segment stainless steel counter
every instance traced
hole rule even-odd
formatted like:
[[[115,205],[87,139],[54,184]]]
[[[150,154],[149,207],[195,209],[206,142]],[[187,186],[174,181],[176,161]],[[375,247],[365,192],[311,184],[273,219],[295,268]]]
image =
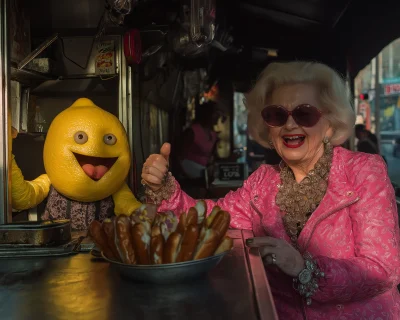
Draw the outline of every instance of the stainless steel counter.
[[[138,319],[142,320],[153,319],[171,320],[188,319],[194,320],[217,319],[260,320],[277,319],[268,284],[258,253],[249,252],[244,246],[244,239],[251,236],[251,233],[233,229],[230,234],[235,240],[234,249],[208,275],[193,282],[172,286],[159,286],[137,283],[124,279],[110,269],[108,263],[94,259],[88,252],[66,257],[5,260],[0,260],[0,318],[9,320],[86,319]]]

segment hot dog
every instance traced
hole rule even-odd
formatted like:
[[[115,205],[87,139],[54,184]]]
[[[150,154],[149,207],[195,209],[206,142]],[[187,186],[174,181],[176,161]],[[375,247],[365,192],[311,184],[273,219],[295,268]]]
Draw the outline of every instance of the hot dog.
[[[146,224],[141,222],[135,224],[132,228],[132,235],[133,245],[138,264],[149,265],[150,263],[149,251],[150,247],[151,237],[148,228],[144,225]]]
[[[201,259],[230,250],[233,245],[233,240],[226,235],[230,222],[230,214],[217,206],[213,208],[209,216],[205,219],[206,205],[205,201],[199,201],[195,206],[190,208],[188,213],[181,213],[179,220],[172,211],[154,215],[147,212],[145,205],[130,216],[120,215],[111,219],[105,219],[102,225],[97,221],[92,222],[89,230],[94,240],[108,258],[128,264],[136,264],[144,265],[174,263]]]
[[[91,237],[95,243],[99,248],[104,253],[106,257],[112,260],[116,260],[116,258],[108,243],[106,234],[105,233],[100,222],[96,220],[94,220],[90,225],[89,229],[89,233]]]
[[[211,224],[210,228],[216,231],[218,235],[218,243],[222,240],[228,230],[230,222],[230,215],[228,212],[224,211],[219,211],[216,215]]]
[[[182,237],[184,233],[186,228],[187,222],[187,214],[183,212],[180,216],[176,231],[182,235]]]
[[[221,212],[221,208],[219,206],[215,206],[212,210],[210,214],[206,219],[206,225],[208,229],[211,225],[216,215],[220,210]]]
[[[153,204],[146,204],[146,209],[145,207],[146,212],[145,214],[150,221],[152,223],[153,223],[155,218],[157,214],[157,206]]]
[[[207,210],[207,205],[205,201],[203,200],[201,200],[197,202],[195,206],[196,209],[198,214],[198,224],[202,224],[205,218]]]
[[[165,222],[162,222],[160,225],[160,227],[161,233],[164,239],[164,242],[166,242],[169,237],[171,233]]]
[[[185,230],[188,225],[197,225],[198,223],[198,212],[196,208],[195,207],[191,207],[188,212],[186,218]]]
[[[115,225],[116,235],[116,246],[119,250],[122,261],[127,264],[136,264],[136,259],[134,251],[132,244],[131,229],[131,223],[129,217],[125,215],[119,215],[116,219]]]
[[[166,215],[163,211],[162,213],[158,213],[155,218],[153,224],[159,226],[165,219],[165,215]]]
[[[225,236],[223,240],[218,247],[215,252],[214,255],[216,255],[226,251],[229,251],[233,246],[233,239],[227,236]]]
[[[187,227],[181,242],[178,254],[176,260],[176,262],[183,262],[187,261],[192,260],[196,247],[198,243],[199,228],[198,228],[197,224],[192,224]]]
[[[170,234],[176,230],[178,224],[178,220],[174,213],[172,211],[168,211],[164,213],[159,213],[156,217],[153,224],[161,227],[161,231],[163,235],[165,241],[166,241]]]
[[[160,226],[154,226],[153,225],[151,234],[150,255],[150,263],[153,264],[162,264],[163,262],[163,255],[164,239],[161,233],[161,231]]]
[[[108,218],[103,221],[102,226],[107,238],[107,241],[117,261],[122,261],[119,251],[117,248],[115,241],[116,236],[115,231],[115,227],[114,225],[115,219],[110,219]]]
[[[176,231],[172,233],[171,234],[168,239],[164,248],[163,261],[165,263],[172,263],[176,262],[177,252],[181,241],[182,235],[178,232]]]
[[[144,222],[142,221],[147,221],[151,224],[153,224],[153,222],[156,216],[157,210],[156,211],[156,206],[151,204],[144,204],[139,208],[132,213],[131,218],[135,223]]]
[[[202,241],[208,228],[210,227],[213,220],[218,212],[222,210],[221,209],[219,206],[215,206],[212,210],[209,216],[203,221],[200,232],[199,241]]]
[[[213,255],[219,245],[219,240],[218,242],[219,237],[218,233],[213,229],[208,229],[205,234],[204,238],[199,244],[196,252],[194,256],[193,260],[196,260],[206,258]]]

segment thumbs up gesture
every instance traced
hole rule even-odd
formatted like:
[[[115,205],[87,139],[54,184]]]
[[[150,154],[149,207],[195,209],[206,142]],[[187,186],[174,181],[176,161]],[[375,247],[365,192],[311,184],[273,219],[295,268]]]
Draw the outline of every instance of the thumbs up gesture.
[[[160,150],[160,154],[151,154],[144,163],[141,176],[143,180],[142,183],[144,183],[154,191],[156,191],[162,187],[169,168],[169,158],[171,149],[171,145],[168,143],[164,143]]]

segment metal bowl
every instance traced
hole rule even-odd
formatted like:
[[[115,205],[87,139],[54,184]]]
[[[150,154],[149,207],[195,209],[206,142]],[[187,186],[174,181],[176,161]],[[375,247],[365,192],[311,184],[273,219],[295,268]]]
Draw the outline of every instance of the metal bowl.
[[[229,250],[217,255],[198,260],[194,260],[178,263],[155,265],[131,265],[118,262],[109,259],[101,252],[103,258],[110,263],[112,268],[117,270],[118,273],[123,276],[136,281],[157,284],[167,284],[180,283],[197,278],[205,274],[217,265],[230,250]]]

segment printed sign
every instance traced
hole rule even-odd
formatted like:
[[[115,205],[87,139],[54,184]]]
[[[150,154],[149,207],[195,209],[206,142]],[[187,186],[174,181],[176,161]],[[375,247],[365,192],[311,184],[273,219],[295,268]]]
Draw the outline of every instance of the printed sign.
[[[95,59],[95,66],[96,74],[101,75],[114,75],[116,72],[115,61],[115,57],[114,40],[108,40],[106,41],[101,41],[97,46],[97,53]]]
[[[240,180],[245,180],[245,172],[244,165],[246,164],[240,163],[222,163],[224,164],[219,164],[219,180],[223,181]]]
[[[389,84],[384,86],[384,95],[400,94],[400,84],[398,83],[396,84]]]

